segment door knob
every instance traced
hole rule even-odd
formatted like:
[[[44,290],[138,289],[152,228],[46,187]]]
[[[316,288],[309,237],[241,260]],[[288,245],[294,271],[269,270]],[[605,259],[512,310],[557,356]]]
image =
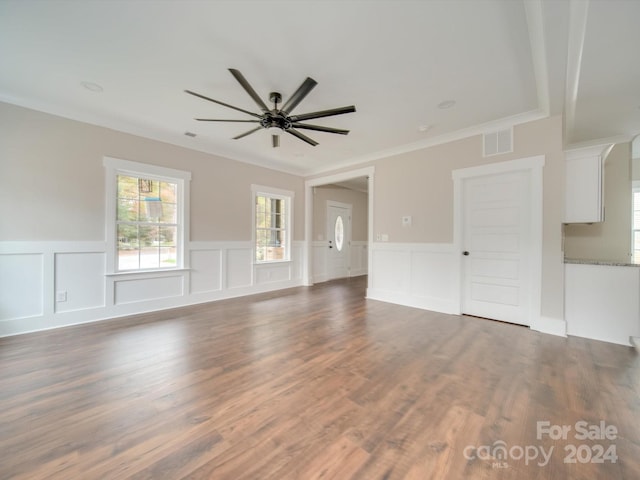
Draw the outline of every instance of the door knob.
[[[463,251],[463,255],[465,256],[469,256],[470,252],[469,254],[469,251]]]

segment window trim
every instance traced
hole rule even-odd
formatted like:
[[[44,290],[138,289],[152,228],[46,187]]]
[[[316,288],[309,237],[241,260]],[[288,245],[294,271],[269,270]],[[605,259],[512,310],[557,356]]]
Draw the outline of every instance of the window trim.
[[[106,216],[105,220],[106,246],[106,275],[133,275],[145,273],[170,272],[189,269],[189,265],[186,253],[189,242],[190,223],[189,206],[191,172],[110,157],[105,156],[102,163],[105,168]],[[117,177],[120,174],[148,178],[154,180],[169,181],[178,185],[177,208],[177,240],[176,263],[175,267],[128,270],[118,270],[117,264],[118,260],[116,232],[117,232],[117,206]]]
[[[252,261],[254,265],[261,265],[291,262],[292,247],[293,215],[293,208],[295,193],[292,191],[254,184],[251,185],[252,224],[251,228],[252,234]],[[286,244],[285,255],[283,259],[273,260],[257,260],[256,232],[257,228],[256,221],[256,197],[262,195],[285,200],[286,210],[285,220],[287,227],[285,231]]]

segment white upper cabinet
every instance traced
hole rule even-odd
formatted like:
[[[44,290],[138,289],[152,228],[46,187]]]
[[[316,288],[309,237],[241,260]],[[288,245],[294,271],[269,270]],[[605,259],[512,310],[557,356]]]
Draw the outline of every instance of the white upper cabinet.
[[[595,223],[604,221],[603,162],[611,147],[600,145],[599,146],[573,150],[565,152],[565,208],[564,223]]]

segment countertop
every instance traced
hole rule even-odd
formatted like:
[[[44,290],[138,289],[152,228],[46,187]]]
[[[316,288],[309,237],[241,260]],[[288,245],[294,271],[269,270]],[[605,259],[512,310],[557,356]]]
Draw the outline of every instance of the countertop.
[[[583,259],[565,258],[564,261],[565,264],[579,264],[590,265],[613,266],[636,267],[640,267],[640,264],[636,263],[628,263],[616,261],[600,260]]]

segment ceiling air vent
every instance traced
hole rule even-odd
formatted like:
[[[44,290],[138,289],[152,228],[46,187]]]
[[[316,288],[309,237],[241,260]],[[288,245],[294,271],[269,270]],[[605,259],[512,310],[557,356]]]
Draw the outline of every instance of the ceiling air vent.
[[[513,151],[513,129],[511,126],[510,128],[483,134],[483,156],[485,157],[500,154],[508,153]]]

